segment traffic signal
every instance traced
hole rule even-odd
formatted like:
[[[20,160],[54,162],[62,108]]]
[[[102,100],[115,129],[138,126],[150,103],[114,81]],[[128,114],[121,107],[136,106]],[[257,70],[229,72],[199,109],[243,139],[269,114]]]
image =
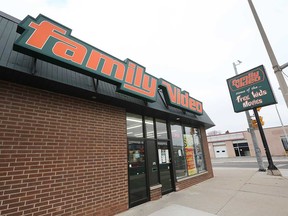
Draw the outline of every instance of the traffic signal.
[[[251,120],[252,126],[255,130],[256,129],[258,128],[257,121],[258,120],[252,119]],[[264,125],[263,117],[261,116],[259,116],[259,119],[262,126]],[[258,107],[256,109],[258,113],[260,111],[262,107]]]
[[[257,120],[255,119],[251,119],[251,123],[253,128],[256,129],[258,128]],[[263,117],[261,116],[259,116],[259,119],[262,126],[264,125]]]
[[[259,116],[260,122],[263,127],[264,124],[263,117],[261,116]]]
[[[251,120],[252,126],[255,130],[256,129],[258,128],[257,121],[258,120],[252,119]]]

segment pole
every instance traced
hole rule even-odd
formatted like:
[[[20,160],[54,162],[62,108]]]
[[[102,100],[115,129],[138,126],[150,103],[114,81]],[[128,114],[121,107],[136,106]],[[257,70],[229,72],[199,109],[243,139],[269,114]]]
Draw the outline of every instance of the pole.
[[[245,111],[246,116],[248,123],[249,128],[249,132],[250,132],[254,148],[257,162],[258,164],[259,170],[257,171],[264,172],[267,170],[264,167],[263,161],[260,148],[259,149],[258,143],[255,132],[252,126],[252,123],[250,117],[249,111]],[[247,115],[248,113],[248,117]]]
[[[253,110],[255,117],[256,118],[258,127],[261,137],[265,151],[268,162],[268,168],[267,173],[271,175],[274,175],[281,176],[281,174],[280,172],[274,164],[272,158],[267,142],[262,125],[260,121],[260,119],[258,113],[257,108],[253,108]]]
[[[278,64],[277,60],[275,56],[271,46],[265,32],[257,13],[254,6],[252,2],[252,0],[248,0],[248,2],[250,6],[252,12],[257,25],[263,41],[267,52],[269,56],[272,66],[280,87],[280,89],[284,98],[287,108],[288,108],[288,89],[287,84],[283,76],[282,69]]]
[[[247,121],[250,134],[251,134],[252,142],[254,147],[256,158],[258,164],[259,170],[257,170],[263,172],[267,170],[264,167],[263,161],[260,148],[259,148],[257,140],[254,129],[253,130],[251,119],[249,112],[250,111],[245,111]],[[235,62],[233,62],[233,64],[234,70],[236,75],[238,75],[237,66]],[[238,64],[242,63],[238,60],[239,63]]]
[[[288,137],[285,129],[284,126],[283,122],[280,115],[276,104],[275,105],[275,106],[279,119],[280,120],[282,129],[285,136],[285,138],[288,142]]]

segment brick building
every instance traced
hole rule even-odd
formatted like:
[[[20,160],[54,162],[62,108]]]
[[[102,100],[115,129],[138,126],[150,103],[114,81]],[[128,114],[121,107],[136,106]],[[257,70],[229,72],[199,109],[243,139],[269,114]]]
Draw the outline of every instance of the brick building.
[[[24,55],[15,45],[15,41],[21,35],[15,31],[25,34],[19,20],[0,11],[0,160],[0,215],[113,215],[141,203],[161,198],[163,194],[182,189],[213,177],[207,140],[205,130],[215,125],[204,111],[199,115],[182,108],[167,102],[165,88],[158,88],[154,101],[144,100],[131,94],[118,93],[115,79],[109,82],[110,77],[90,76],[85,70],[75,70],[67,62],[62,66],[59,62],[53,63],[52,58],[30,52]],[[196,102],[186,94],[181,94],[182,106],[189,102],[193,109]],[[63,53],[74,61],[74,55],[71,47]],[[57,46],[66,46],[73,41],[67,37],[65,43],[58,42]],[[41,23],[36,21],[29,24],[36,29],[41,27]],[[52,52],[60,54],[62,50],[55,50],[56,42]],[[117,70],[125,63],[119,61]],[[105,61],[113,59],[106,55]],[[53,41],[56,35],[48,39]],[[113,57],[114,65],[117,59]],[[202,105],[198,104],[199,111]],[[58,34],[58,30],[52,33]]]
[[[256,156],[255,150],[252,139],[251,134],[247,131],[238,131],[240,132],[227,133],[223,134],[213,135],[207,137],[211,158],[235,157],[252,156],[252,157]],[[265,135],[269,148],[270,152],[272,156],[286,156],[288,152],[288,139],[287,141],[288,128],[287,126],[283,127],[278,126],[280,127],[276,127],[264,128]],[[258,146],[263,156],[265,156],[265,151],[261,137],[258,129],[255,129],[255,134]]]

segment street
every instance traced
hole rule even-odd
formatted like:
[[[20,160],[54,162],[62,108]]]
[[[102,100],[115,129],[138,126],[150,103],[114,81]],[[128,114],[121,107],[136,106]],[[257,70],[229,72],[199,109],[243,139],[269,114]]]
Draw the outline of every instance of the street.
[[[213,168],[217,168],[220,167],[225,168],[223,167],[230,168],[257,168],[255,169],[259,168],[258,165],[256,158],[257,157],[238,157],[234,158],[216,158],[212,159],[212,164]],[[288,158],[286,157],[272,157],[274,164],[278,169],[287,169],[288,171]],[[266,167],[267,169],[268,165],[267,158],[264,156],[262,156],[265,169]]]

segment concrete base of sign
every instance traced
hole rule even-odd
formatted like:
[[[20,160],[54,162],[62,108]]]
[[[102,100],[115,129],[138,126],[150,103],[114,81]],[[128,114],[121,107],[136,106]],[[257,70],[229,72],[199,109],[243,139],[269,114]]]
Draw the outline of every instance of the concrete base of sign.
[[[267,175],[279,176],[283,176],[282,175],[281,173],[278,169],[272,170],[267,169]]]

